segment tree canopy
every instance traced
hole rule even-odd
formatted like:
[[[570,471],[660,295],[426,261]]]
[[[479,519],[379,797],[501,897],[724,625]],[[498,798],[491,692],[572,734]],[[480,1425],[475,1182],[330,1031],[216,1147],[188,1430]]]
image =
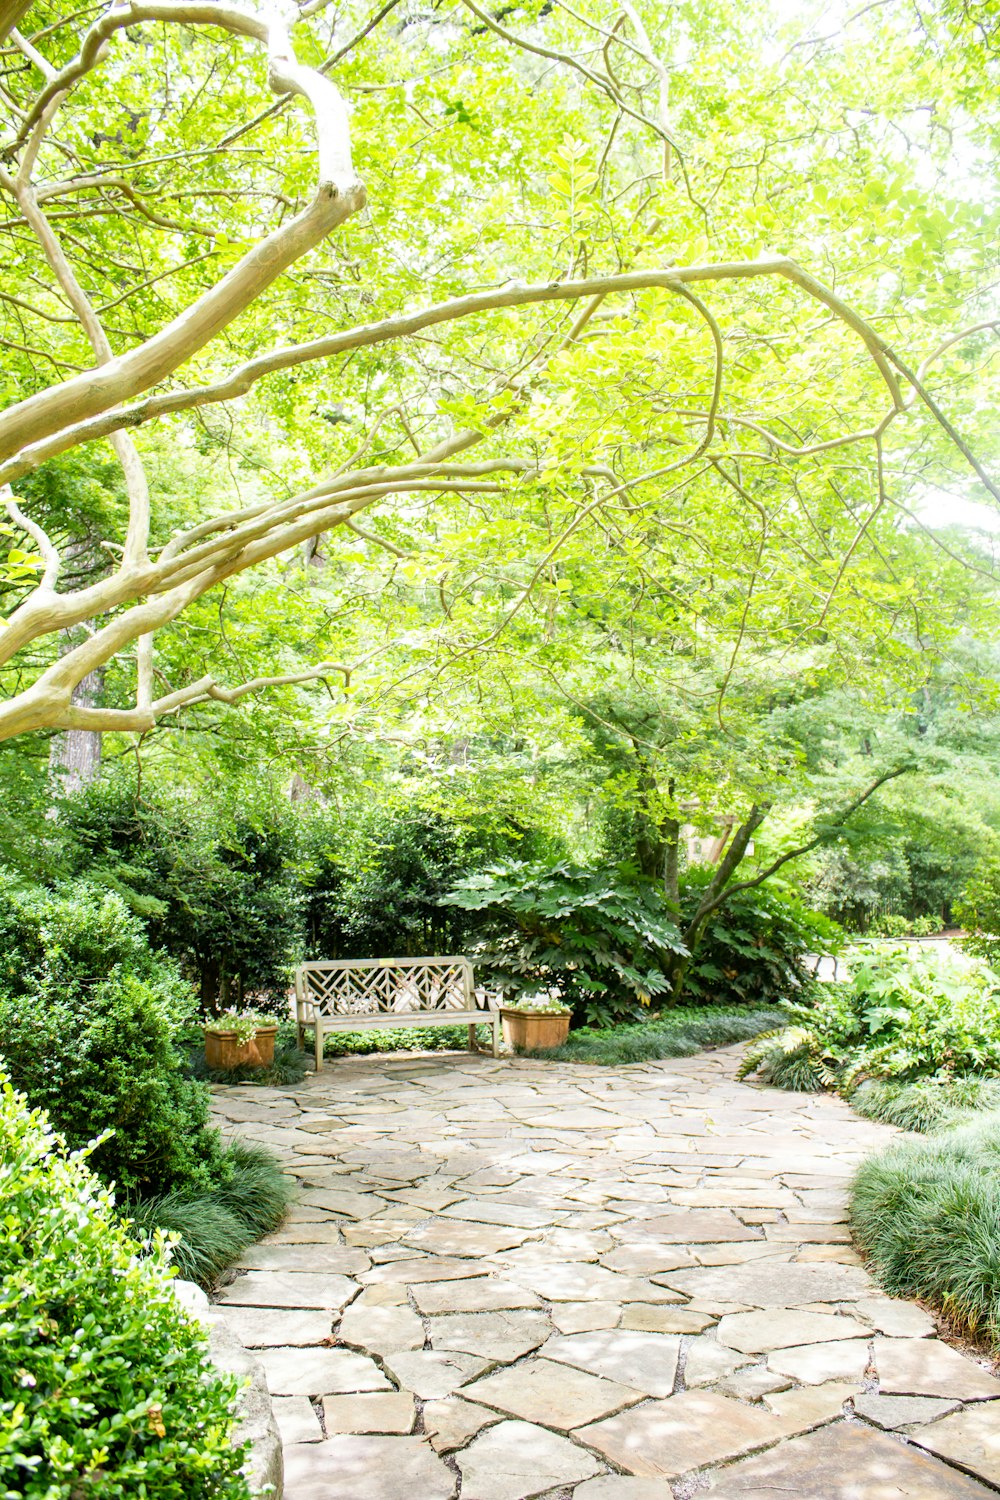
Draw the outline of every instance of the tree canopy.
[[[490,11],[469,0],[434,7],[305,4],[280,16],[224,4],[136,0],[72,13],[48,3],[3,8],[0,185],[5,272],[0,305],[5,406],[0,416],[0,470],[9,522],[0,737],[55,729],[144,732],[183,708],[317,677],[355,691],[401,641],[445,667],[494,650],[520,617],[550,629],[574,589],[596,601],[609,584],[634,601],[625,635],[700,643],[710,660],[717,723],[777,650],[809,672],[856,674],[877,659],[913,677],[913,656],[940,649],[954,631],[963,566],[992,576],[991,561],[923,531],[915,513],[928,492],[996,499],[991,431],[997,207],[988,175],[996,147],[996,55],[988,22],[964,8],[927,15],[902,0],[860,11],[529,4]],[[243,623],[255,597],[304,595],[292,643],[257,620],[246,653],[229,649],[224,619]],[[187,610],[203,634],[199,649],[177,624]],[[100,694],[80,689],[107,670]]]

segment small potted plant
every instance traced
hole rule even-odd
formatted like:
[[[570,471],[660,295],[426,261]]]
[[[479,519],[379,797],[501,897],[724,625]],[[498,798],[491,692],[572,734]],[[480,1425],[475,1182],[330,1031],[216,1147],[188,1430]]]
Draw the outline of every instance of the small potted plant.
[[[279,1017],[253,1010],[225,1010],[205,1024],[205,1053],[207,1066],[213,1070],[227,1070],[243,1067],[268,1067],[273,1063],[275,1038],[279,1024]]]
[[[506,1044],[516,1052],[529,1051],[561,1046],[566,1040],[572,1011],[562,1002],[556,989],[532,994],[522,994],[509,1004],[501,1006],[502,1027]]]

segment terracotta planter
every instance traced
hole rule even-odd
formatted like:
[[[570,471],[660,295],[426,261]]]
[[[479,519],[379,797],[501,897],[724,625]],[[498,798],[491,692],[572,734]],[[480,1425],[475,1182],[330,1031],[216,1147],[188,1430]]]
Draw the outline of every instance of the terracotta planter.
[[[275,1040],[277,1026],[259,1028],[254,1037],[240,1044],[234,1031],[221,1029],[205,1029],[205,1054],[208,1067],[214,1070],[225,1070],[243,1067],[269,1067],[273,1062]]]
[[[506,1045],[519,1052],[560,1046],[566,1041],[571,1018],[570,1013],[530,1013],[526,1011],[501,1007],[502,1028]]]

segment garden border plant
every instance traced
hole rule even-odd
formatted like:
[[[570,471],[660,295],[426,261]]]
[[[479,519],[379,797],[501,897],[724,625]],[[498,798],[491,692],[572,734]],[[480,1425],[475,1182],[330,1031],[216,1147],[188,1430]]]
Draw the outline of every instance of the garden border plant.
[[[233,1441],[236,1382],[213,1369],[206,1330],[182,1308],[172,1289],[167,1247],[157,1235],[142,1256],[115,1208],[113,1197],[88,1166],[85,1152],[70,1153],[47,1119],[0,1076],[0,1156],[4,1209],[0,1222],[0,1494],[20,1500],[74,1500],[85,1492],[95,1500],[134,1500],[143,1494],[161,1500],[250,1500],[245,1445]]]

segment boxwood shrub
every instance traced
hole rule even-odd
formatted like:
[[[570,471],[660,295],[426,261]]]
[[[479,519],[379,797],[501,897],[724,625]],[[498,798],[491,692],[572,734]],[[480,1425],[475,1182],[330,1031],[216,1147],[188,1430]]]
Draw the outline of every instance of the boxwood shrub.
[[[162,1240],[142,1256],[114,1212],[113,1200],[79,1153],[71,1155],[45,1118],[4,1080],[0,1081],[0,1500],[216,1500],[250,1500],[243,1446],[233,1444],[234,1380],[216,1374],[208,1358],[206,1333],[174,1299]]]
[[[0,1057],[11,1082],[44,1110],[74,1149],[109,1131],[94,1153],[91,1164],[101,1177],[131,1194],[146,1195],[186,1187],[206,1189],[226,1173],[218,1132],[208,1126],[208,1090],[187,1076],[174,1036],[194,997],[171,960],[149,948],[144,928],[119,897],[78,882],[57,892],[24,885],[0,874]]]

